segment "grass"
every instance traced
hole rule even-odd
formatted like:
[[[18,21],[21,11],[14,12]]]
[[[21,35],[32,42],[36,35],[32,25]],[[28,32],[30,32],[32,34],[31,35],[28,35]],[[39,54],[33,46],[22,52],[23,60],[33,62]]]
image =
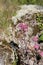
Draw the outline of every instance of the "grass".
[[[43,0],[0,0],[0,29],[2,29],[6,30],[7,28],[8,26],[9,28],[10,23],[12,26],[12,21],[10,19],[13,17],[11,16],[15,16],[16,15],[16,11],[21,8],[17,7],[22,4],[36,4],[43,5]],[[39,17],[38,20],[40,19]],[[39,3],[39,1],[40,1],[40,2]],[[40,27],[40,26],[39,25],[39,27]],[[42,26],[42,28],[43,28],[43,27]]]
[[[18,8],[18,4],[17,0],[0,0],[0,28],[4,29],[5,30],[8,26],[9,28],[9,24],[12,24],[12,21],[10,19],[12,16],[16,15],[16,10],[20,8]]]

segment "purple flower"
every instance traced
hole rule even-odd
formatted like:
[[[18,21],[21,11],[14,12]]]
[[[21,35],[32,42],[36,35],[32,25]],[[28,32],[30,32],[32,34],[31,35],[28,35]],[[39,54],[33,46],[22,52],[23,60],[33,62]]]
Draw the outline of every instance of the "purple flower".
[[[34,36],[33,39],[33,41],[37,42],[38,40],[38,36]]]
[[[19,23],[18,27],[22,30],[25,31],[28,29],[28,25],[25,23]]]
[[[43,51],[40,51],[39,55],[40,54],[43,58]]]
[[[40,46],[38,45],[40,44],[36,44],[35,43],[34,48],[38,50]]]

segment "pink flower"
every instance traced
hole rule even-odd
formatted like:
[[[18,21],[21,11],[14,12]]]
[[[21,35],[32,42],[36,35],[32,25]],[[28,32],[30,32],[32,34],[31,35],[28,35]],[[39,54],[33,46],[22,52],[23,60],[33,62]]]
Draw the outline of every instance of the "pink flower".
[[[25,31],[28,29],[28,25],[24,23],[19,23],[18,27],[22,30]]]
[[[43,51],[40,51],[39,55],[40,54],[43,58]]]
[[[40,46],[38,45],[40,44],[36,44],[35,43],[34,48],[38,50]]]
[[[34,36],[33,39],[33,41],[37,42],[38,40],[38,36]]]

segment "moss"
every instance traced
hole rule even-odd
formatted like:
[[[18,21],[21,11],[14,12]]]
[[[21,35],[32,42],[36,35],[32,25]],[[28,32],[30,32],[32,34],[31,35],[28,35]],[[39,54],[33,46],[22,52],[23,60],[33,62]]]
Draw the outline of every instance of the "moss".
[[[43,30],[43,24],[40,24],[39,26],[40,30]]]
[[[38,26],[40,30],[43,30],[43,13],[41,14],[42,13],[37,13],[36,16],[36,21],[40,23]]]
[[[17,60],[15,60],[12,65],[17,65]]]
[[[43,17],[43,13],[41,14],[42,13],[38,13],[37,12],[36,17],[37,22],[41,22],[42,24]]]
[[[16,61],[14,61],[12,65],[17,65]]]

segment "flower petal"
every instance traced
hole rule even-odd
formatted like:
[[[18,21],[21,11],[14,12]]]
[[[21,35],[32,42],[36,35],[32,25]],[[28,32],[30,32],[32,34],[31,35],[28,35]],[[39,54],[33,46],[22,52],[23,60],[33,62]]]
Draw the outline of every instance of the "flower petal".
[[[40,44],[36,44],[35,43],[34,48],[38,50],[40,46],[38,45]]]
[[[40,54],[42,57],[43,55],[43,51],[40,51],[39,55]]]

